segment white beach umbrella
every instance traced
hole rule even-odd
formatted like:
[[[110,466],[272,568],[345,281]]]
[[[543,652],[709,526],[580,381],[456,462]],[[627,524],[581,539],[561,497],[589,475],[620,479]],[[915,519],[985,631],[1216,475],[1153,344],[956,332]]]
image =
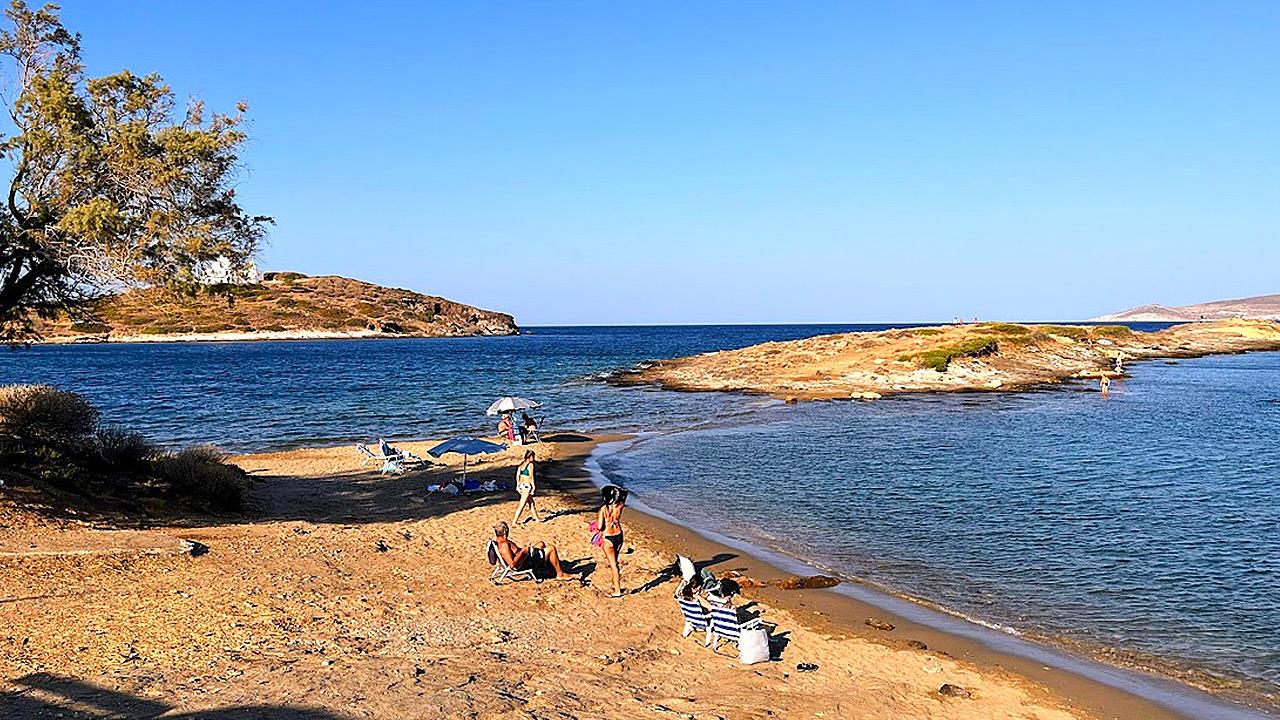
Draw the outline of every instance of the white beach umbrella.
[[[487,409],[486,414],[490,416],[535,408],[539,407],[539,403],[520,397],[506,396],[497,400]]]

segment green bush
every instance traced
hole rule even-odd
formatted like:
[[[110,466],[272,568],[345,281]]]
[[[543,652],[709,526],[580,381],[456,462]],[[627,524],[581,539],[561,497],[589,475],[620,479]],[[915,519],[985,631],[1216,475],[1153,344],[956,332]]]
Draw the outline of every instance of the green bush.
[[[934,336],[942,334],[944,330],[932,327],[925,327],[923,328],[918,328],[909,330],[909,333],[914,336]]]
[[[102,461],[111,468],[128,471],[136,471],[148,469],[148,464],[150,460],[160,454],[160,450],[152,443],[139,433],[115,426],[99,428],[95,435],[94,444]]]
[[[1013,323],[984,323],[983,328],[992,332],[1011,335],[1023,335],[1031,332],[1027,326]]]
[[[224,454],[215,447],[205,445],[193,447],[159,457],[153,464],[156,475],[168,484],[170,493],[193,506],[214,511],[238,511],[243,509],[250,483],[247,473],[237,466],[226,463]]]
[[[1127,326],[1121,325],[1104,325],[1093,327],[1091,331],[1093,335],[1104,337],[1119,338],[1126,338],[1132,336],[1133,330]]]
[[[948,368],[951,361],[956,357],[977,357],[997,352],[999,345],[997,339],[987,336],[978,336],[963,341],[955,345],[902,356],[898,360],[907,361],[916,361],[921,367],[934,369],[939,372],[945,372]]]
[[[48,385],[17,385],[0,387],[0,431],[29,442],[54,442],[62,444],[84,440],[94,432],[100,413],[81,396],[72,392],[59,390]]]
[[[1036,326],[1039,331],[1052,335],[1069,338],[1075,340],[1084,340],[1088,335],[1088,329],[1080,326],[1056,325],[1049,324]]]

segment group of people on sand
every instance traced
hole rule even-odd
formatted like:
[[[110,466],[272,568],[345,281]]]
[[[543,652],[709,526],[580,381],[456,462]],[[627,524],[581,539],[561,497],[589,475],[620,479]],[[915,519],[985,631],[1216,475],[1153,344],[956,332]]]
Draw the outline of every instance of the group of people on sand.
[[[513,413],[503,413],[497,425],[497,435],[511,443],[527,444],[531,438],[536,437],[538,427],[536,421],[527,414],[522,412],[520,422],[516,421]]]
[[[517,570],[532,570],[536,576],[564,580],[579,579],[565,571],[556,546],[540,540],[522,548],[510,539],[510,528],[519,526],[527,509],[528,517],[524,521],[534,520],[540,523],[545,521],[538,510],[536,502],[537,485],[536,454],[531,450],[527,450],[515,471],[516,488],[519,497],[515,513],[510,524],[503,520],[494,526],[495,540],[499,554],[508,567]],[[592,532],[591,543],[603,551],[612,581],[612,597],[622,597],[620,561],[624,537],[622,520],[627,494],[626,489],[613,485],[602,488],[603,503],[598,511],[596,520],[588,529]]]

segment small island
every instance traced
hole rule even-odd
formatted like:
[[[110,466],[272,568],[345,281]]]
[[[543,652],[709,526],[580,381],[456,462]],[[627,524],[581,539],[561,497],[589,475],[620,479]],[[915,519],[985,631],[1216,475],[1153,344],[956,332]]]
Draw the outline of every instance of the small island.
[[[255,283],[203,287],[188,295],[157,288],[139,289],[99,299],[89,310],[88,317],[74,320],[65,316],[36,325],[44,342],[151,342],[264,340],[389,337],[446,337],[519,334],[513,316],[403,289],[390,288],[339,276],[308,276],[294,272],[267,272]]]
[[[1122,325],[1066,325],[995,323],[965,324],[832,334],[785,342],[770,342],[736,350],[716,352],[651,363],[619,375],[613,380],[620,384],[655,384],[668,389],[694,391],[736,391],[767,394],[789,400],[876,399],[887,394],[921,392],[1019,390],[1076,378],[1116,376],[1126,361],[1159,358],[1180,358],[1261,350],[1280,350],[1280,323],[1261,320],[1237,320],[1178,325],[1158,332],[1139,332]]]

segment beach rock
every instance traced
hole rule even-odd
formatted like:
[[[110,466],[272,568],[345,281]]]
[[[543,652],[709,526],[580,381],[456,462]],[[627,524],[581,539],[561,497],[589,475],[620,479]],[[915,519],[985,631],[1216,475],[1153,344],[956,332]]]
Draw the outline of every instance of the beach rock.
[[[796,669],[801,672],[812,672],[817,670],[819,666],[813,663],[797,663]]]
[[[179,543],[182,551],[193,557],[199,557],[208,553],[210,549],[209,546],[194,540],[181,539]]]
[[[789,404],[795,404],[798,402],[798,398],[795,396],[787,396],[783,398],[784,403]]]
[[[893,624],[873,617],[869,617],[864,622],[864,624],[875,629],[886,631],[890,631],[894,630],[896,626]]]
[[[875,400],[883,398],[881,394],[873,391],[863,391],[861,392],[854,392],[850,394],[851,399],[870,400]]]
[[[911,639],[907,640],[907,645],[912,648],[918,650],[927,650],[928,648],[927,644],[922,641]]]
[[[939,687],[938,693],[943,696],[949,697],[966,698],[972,698],[972,692],[960,686],[949,683],[945,683]]]
[[[836,578],[819,575],[805,577],[793,576],[785,578],[777,583],[777,587],[787,590],[829,588],[837,585],[841,582]]]
[[[377,552],[388,552],[391,548],[384,540],[380,539],[376,541],[375,546]]]

